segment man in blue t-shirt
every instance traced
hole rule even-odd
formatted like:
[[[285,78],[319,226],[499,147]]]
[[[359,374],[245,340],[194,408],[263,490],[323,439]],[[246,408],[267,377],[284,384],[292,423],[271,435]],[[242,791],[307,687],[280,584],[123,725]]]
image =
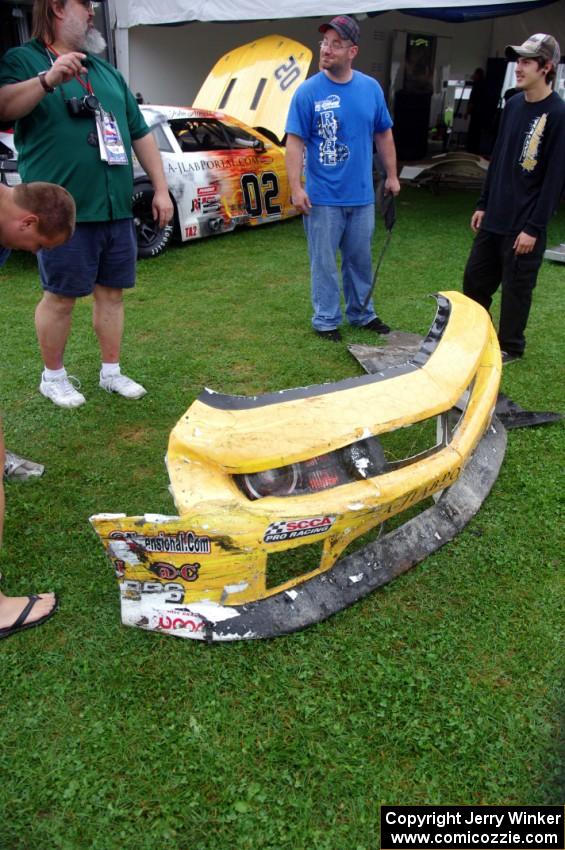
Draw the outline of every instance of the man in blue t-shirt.
[[[347,318],[351,325],[384,334],[391,330],[376,315],[369,295],[372,283],[371,264],[371,244],[375,220],[372,169],[373,143],[375,143],[386,174],[385,191],[396,195],[400,190],[396,166],[396,153],[391,129],[392,123],[380,85],[375,79],[352,69],[352,63],[357,54],[360,32],[358,24],[351,16],[341,15],[318,27],[324,38],[320,43],[320,72],[300,85],[292,100],[287,121],[286,163],[293,204],[303,214],[311,266],[311,290],[314,313],[311,324],[319,336],[337,342],[342,338],[338,328],[342,320],[336,252],[340,249],[342,277]],[[301,181],[305,151],[305,188]]]

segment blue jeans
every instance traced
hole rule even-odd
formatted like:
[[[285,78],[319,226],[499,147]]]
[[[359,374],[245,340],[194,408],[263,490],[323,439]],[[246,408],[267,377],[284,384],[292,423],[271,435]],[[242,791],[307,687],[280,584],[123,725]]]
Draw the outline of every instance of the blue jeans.
[[[359,326],[367,324],[376,316],[371,299],[364,310],[362,306],[372,286],[372,269],[371,244],[375,223],[374,203],[369,205],[346,207],[313,205],[309,215],[302,217],[307,237],[311,271],[311,295],[314,312],[312,323],[314,329],[323,331],[337,328],[342,323],[339,277],[336,259],[337,249],[341,251],[341,267],[346,315],[350,325]]]

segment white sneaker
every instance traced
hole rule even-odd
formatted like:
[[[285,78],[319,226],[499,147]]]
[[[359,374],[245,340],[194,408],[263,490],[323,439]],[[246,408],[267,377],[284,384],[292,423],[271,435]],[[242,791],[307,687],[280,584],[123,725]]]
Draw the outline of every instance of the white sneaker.
[[[107,377],[103,377],[101,372],[99,383],[100,387],[111,393],[115,392],[127,399],[138,399],[146,394],[146,389],[141,385],[123,374],[113,375]]]
[[[41,394],[50,399],[55,405],[66,408],[74,408],[80,406],[86,402],[84,395],[77,390],[73,384],[73,381],[80,388],[80,382],[76,377],[67,375],[51,380],[47,380],[42,376],[39,388]]]

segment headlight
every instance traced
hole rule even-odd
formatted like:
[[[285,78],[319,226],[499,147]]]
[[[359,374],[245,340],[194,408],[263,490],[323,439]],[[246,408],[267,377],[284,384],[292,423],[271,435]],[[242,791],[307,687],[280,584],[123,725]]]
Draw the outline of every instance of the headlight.
[[[299,479],[299,463],[251,474],[246,474],[236,477],[243,492],[251,499],[263,498],[269,496],[286,496],[291,495],[295,492],[297,483]]]
[[[378,438],[372,437],[349,445],[334,452],[318,456],[303,462],[250,474],[236,475],[235,479],[242,492],[251,500],[272,496],[280,497],[318,492],[358,480],[370,478],[384,471],[387,465],[384,454]]]

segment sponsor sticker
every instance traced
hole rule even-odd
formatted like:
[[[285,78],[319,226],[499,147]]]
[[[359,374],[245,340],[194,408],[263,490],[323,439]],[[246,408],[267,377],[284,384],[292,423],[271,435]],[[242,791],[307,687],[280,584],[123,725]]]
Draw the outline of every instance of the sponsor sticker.
[[[332,527],[335,521],[336,516],[325,516],[302,518],[283,521],[276,521],[271,523],[266,530],[263,540],[264,543],[278,542],[306,537],[325,533]]]
[[[218,194],[218,185],[214,183],[208,186],[203,186],[197,187],[197,195],[201,197],[210,196],[214,196]]]
[[[170,553],[206,555],[211,553],[211,541],[209,537],[199,535],[191,531],[182,531],[168,534],[160,531],[156,536],[137,534],[130,532],[113,531],[109,536],[112,542],[125,540],[133,552],[136,547],[151,553]]]

